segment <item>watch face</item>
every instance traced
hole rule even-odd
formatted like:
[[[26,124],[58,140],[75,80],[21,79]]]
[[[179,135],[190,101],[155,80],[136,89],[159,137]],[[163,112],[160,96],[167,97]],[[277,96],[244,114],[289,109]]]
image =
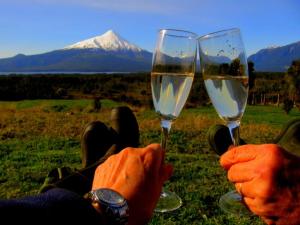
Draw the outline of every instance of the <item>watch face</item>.
[[[115,204],[120,205],[118,204],[123,204],[125,200],[120,194],[110,189],[100,189],[98,190],[97,191],[97,195],[100,200],[105,202],[109,204]]]
[[[117,192],[113,190],[105,188],[102,188],[91,192],[92,194],[92,199],[100,204],[102,211],[109,222],[108,224],[113,225],[127,225],[128,223],[129,212],[129,208],[125,198]]]

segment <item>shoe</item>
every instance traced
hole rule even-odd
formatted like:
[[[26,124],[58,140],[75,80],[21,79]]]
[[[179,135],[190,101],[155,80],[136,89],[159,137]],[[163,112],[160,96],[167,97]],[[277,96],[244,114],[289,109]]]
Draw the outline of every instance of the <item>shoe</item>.
[[[300,157],[300,117],[292,120],[285,124],[278,136],[274,139],[272,143],[277,144],[283,148],[287,151]],[[210,148],[214,150],[219,156],[226,152],[228,148],[232,143],[229,130],[226,126],[217,124],[209,128],[207,135],[208,141]],[[247,143],[242,139],[240,139],[240,144],[242,145]]]
[[[89,166],[93,164],[105,155],[110,147],[114,144],[115,144],[118,138],[116,132],[112,129],[108,127],[103,123],[99,121],[93,121],[86,126],[82,134],[81,139],[81,149],[82,167],[84,168]]]
[[[99,164],[103,163],[108,157],[119,152],[121,150],[126,147],[138,147],[139,143],[139,129],[137,121],[132,111],[127,107],[117,107],[112,110],[111,117],[112,128],[99,121],[95,121],[88,124],[83,131],[81,138],[81,146],[82,164],[83,168],[79,170],[69,171],[63,175],[58,175],[60,174],[58,170],[53,170],[47,177],[44,184],[41,189],[41,193],[55,187],[67,189],[81,195],[83,195],[91,190],[92,186],[94,173]]]
[[[111,114],[111,125],[113,130],[117,133],[118,139],[116,143],[117,143],[117,147],[119,151],[127,147],[138,147],[139,145],[139,128],[138,123],[135,116],[131,110],[131,109],[126,106],[120,106],[122,107],[117,107],[112,109]]]
[[[99,121],[95,121],[88,124],[87,125],[84,130],[81,137],[81,147],[82,169],[78,170],[73,170],[69,168],[56,168],[49,172],[44,182],[44,183],[40,189],[40,193],[46,192],[48,190],[54,188],[63,188],[74,192],[80,195],[84,195],[86,193],[91,190],[93,181],[94,173],[99,164],[103,163],[107,158],[113,154],[115,154],[119,151],[115,143],[116,143],[118,139],[117,134],[112,128],[108,127],[103,123]]]
[[[92,188],[94,173],[97,167],[102,163],[110,156],[117,153],[117,148],[114,143],[107,151],[105,155],[100,158],[92,164],[85,167],[79,170],[73,170],[69,168],[57,168],[52,170],[47,176],[44,183],[40,189],[39,193],[43,193],[53,188],[61,188],[69,190],[82,196],[90,191]]]
[[[211,126],[208,131],[207,134],[208,143],[211,149],[215,151],[218,155],[221,155],[227,151],[230,145],[234,145],[233,144],[231,137],[230,132],[227,126],[219,124],[216,124],[218,125]],[[240,138],[240,145],[246,144],[244,140]]]
[[[300,156],[300,118],[298,118],[290,121],[286,124],[285,125],[278,136],[274,139],[273,143],[275,143],[279,145],[283,148],[289,152],[294,154]]]

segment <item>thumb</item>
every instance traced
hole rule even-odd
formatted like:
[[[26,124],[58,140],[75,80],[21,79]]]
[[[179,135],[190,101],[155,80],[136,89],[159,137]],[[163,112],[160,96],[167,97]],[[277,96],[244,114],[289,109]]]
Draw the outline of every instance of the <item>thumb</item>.
[[[232,147],[226,152],[222,155],[220,159],[220,163],[223,168],[227,170],[233,165],[237,163],[250,161],[251,160],[255,159],[257,155],[257,145],[253,145],[249,144],[248,145],[244,145],[236,147]]]

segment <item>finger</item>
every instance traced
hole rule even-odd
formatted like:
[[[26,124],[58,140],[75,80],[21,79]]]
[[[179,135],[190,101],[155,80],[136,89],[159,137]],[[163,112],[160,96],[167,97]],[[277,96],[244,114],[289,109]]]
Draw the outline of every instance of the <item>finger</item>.
[[[252,199],[256,198],[257,196],[253,190],[254,188],[251,182],[244,182],[242,183],[236,183],[234,184],[237,192],[244,197]]]
[[[251,198],[246,196],[243,196],[243,200],[248,209],[254,213],[254,214],[258,215],[257,210],[256,201],[255,203],[255,198]]]
[[[151,149],[157,151],[157,150],[160,151],[162,150],[161,145],[157,143],[153,143],[151,144],[150,144],[144,148],[147,149]]]
[[[142,153],[141,158],[143,162],[145,169],[151,173],[155,173],[153,174],[159,173],[164,162],[164,157],[165,153],[162,149],[159,144],[150,144],[142,150]]]
[[[156,157],[159,157],[160,163],[164,160],[164,152],[160,145],[161,144],[158,144],[154,143],[149,145],[144,148],[143,149],[142,154],[144,155],[151,154]]]
[[[242,191],[242,183],[236,183],[234,184],[236,189],[236,190],[239,194],[243,196]]]
[[[256,165],[254,161],[250,161],[250,162],[237,163],[231,166],[229,170],[227,175],[229,180],[232,182],[236,183],[247,182],[252,180],[257,176],[255,168],[256,168]]]
[[[248,198],[253,199],[257,197],[256,184],[253,182],[243,182],[241,183],[235,183],[235,185],[237,192],[238,192],[244,197]]]
[[[223,154],[220,159],[220,163],[223,168],[224,166],[224,169],[228,169],[234,164],[240,162],[246,162],[255,159],[258,153],[256,145],[252,145],[248,144],[249,145],[245,145],[232,148]]]
[[[173,166],[170,164],[164,164],[162,167],[161,177],[162,179],[162,183],[164,183],[166,181],[172,176],[173,172]]]

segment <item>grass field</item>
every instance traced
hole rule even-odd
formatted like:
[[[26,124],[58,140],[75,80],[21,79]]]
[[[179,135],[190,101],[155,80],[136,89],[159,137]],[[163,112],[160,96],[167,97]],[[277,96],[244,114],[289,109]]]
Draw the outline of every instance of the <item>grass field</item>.
[[[80,155],[80,135],[86,123],[96,120],[100,120],[109,124],[110,113],[111,109],[120,104],[108,100],[102,101],[102,109],[97,113],[92,110],[92,101],[88,100],[27,100],[18,102],[0,102],[0,198],[13,198],[36,194],[48,171],[55,167],[68,166],[74,168],[80,168],[81,164]],[[220,196],[234,187],[227,181],[225,172],[220,168],[217,155],[209,149],[206,140],[206,132],[211,125],[221,123],[212,107],[200,107],[202,108],[185,109],[172,128],[167,154],[167,161],[172,163],[175,169],[174,174],[166,186],[180,195],[183,200],[183,207],[172,213],[154,215],[151,224],[181,224],[262,224],[258,218],[239,217],[226,215],[219,209],[217,202]],[[292,118],[299,117],[300,112],[294,108],[288,116],[281,108],[270,106],[248,106],[242,122],[241,131],[241,137],[250,143],[269,143],[279,132],[283,124]],[[153,110],[142,108],[133,108],[139,122],[141,135],[141,145],[144,146],[150,143],[160,141],[160,135],[159,122]]]

